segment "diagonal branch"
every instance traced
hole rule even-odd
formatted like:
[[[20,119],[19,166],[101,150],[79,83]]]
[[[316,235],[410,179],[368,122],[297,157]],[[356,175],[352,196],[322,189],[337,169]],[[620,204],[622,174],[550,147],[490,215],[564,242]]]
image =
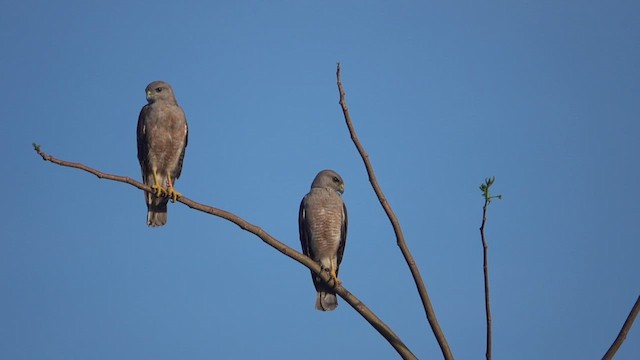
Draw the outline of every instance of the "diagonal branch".
[[[365,150],[358,138],[351,120],[347,104],[345,98],[345,92],[341,83],[340,70],[340,65],[338,62],[336,75],[337,77],[337,84],[340,96],[339,102],[342,108],[346,123],[352,140],[362,158],[371,184],[394,229],[398,245],[409,267],[419,294],[423,304],[427,319],[437,340],[445,359],[454,359],[443,332],[440,327],[428,295],[427,290],[415,261],[407,246],[398,220],[388,202],[377,181],[373,167]]]
[[[252,224],[234,214],[224,210],[201,204],[182,196],[176,200],[193,209],[225,219],[237,225],[242,229],[255,235],[268,245],[274,248],[290,258],[298,262],[309,269],[327,283],[334,286],[336,293],[350,305],[385,338],[403,359],[418,359],[414,355],[398,336],[361,301],[340,284],[334,284],[328,272],[322,271],[320,266],[308,257],[279,241],[258,226]],[[152,192],[151,187],[127,177],[109,174],[100,171],[80,163],[70,162],[58,159],[43,152],[38,144],[33,144],[35,151],[46,161],[62,166],[83,170],[100,178],[129,184],[141,190]]]
[[[602,360],[608,360],[612,359],[624,341],[636,317],[640,311],[640,295],[631,310],[617,337],[614,342],[603,357]]]

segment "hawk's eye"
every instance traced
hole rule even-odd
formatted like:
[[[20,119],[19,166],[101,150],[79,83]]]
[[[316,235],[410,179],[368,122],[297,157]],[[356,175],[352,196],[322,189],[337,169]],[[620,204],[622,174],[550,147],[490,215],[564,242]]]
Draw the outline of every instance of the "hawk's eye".
[[[333,180],[335,183],[339,183],[340,181],[338,177],[334,176],[333,179]]]
[[[156,92],[160,93],[163,89],[160,87],[156,88],[156,90],[155,88]]]

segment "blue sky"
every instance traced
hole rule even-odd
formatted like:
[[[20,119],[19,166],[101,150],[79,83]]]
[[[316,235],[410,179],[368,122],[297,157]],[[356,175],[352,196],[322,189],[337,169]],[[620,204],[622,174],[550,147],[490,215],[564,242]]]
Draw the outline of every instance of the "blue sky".
[[[614,339],[640,291],[640,156],[640,41],[638,2],[542,1],[436,3],[364,1],[181,2],[3,1],[0,16],[2,131],[4,205],[0,211],[0,357],[6,359],[301,359],[395,358],[395,351],[343,301],[332,314],[313,310],[315,293],[307,270],[230,223],[171,203],[167,227],[148,229],[143,195],[137,189],[41,161],[30,148],[35,141],[52,155],[111,173],[139,178],[135,139],[136,118],[145,101],[144,88],[152,80],[170,81],[189,121],[190,137],[178,190],[191,199],[228,210],[259,226],[289,245],[299,249],[296,210],[317,171],[332,167],[344,177],[350,220],[349,237],[340,275],[345,286],[389,324],[419,358],[440,358],[439,350],[424,317],[412,280],[344,124],[335,83],[335,65],[341,61],[347,99],[358,134],[370,155],[379,180],[400,221],[454,355],[459,359],[483,358],[485,333],[480,226],[482,199],[478,187],[487,176],[496,176],[495,192],[505,197],[491,204],[488,223],[495,359],[581,359],[601,357]],[[640,355],[640,331],[636,323],[616,359],[637,359]]]

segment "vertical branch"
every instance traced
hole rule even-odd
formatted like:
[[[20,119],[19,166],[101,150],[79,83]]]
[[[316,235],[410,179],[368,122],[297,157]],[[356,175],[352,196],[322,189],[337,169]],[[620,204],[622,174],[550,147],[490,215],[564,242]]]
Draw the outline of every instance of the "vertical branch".
[[[624,341],[636,317],[640,311],[640,295],[631,310],[617,337],[614,342],[603,357],[602,360],[608,360],[612,359]]]
[[[486,242],[484,228],[485,230],[487,207],[490,201],[486,200],[483,209],[482,223],[480,229],[483,251],[483,260],[484,282],[485,301],[486,321],[486,359],[491,360],[492,356],[492,323],[490,301],[489,279],[488,266],[488,247]]]
[[[406,261],[412,275],[423,305],[426,316],[429,323],[443,354],[444,358],[448,360],[453,358],[450,348],[442,330],[439,325],[424,283],[416,263],[406,244],[399,222],[388,202],[377,181],[373,167],[370,162],[369,157],[359,140],[350,117],[348,107],[345,98],[345,92],[341,83],[340,68],[339,62],[337,65],[337,82],[340,98],[339,102],[341,106],[344,116],[351,138],[359,153],[363,161],[371,184],[393,227],[398,245]]]
[[[485,179],[485,183],[480,186],[485,201],[483,206],[482,221],[480,229],[481,238],[483,249],[483,262],[484,284],[485,301],[486,323],[486,360],[492,360],[492,322],[490,302],[489,272],[488,267],[488,247],[485,235],[486,215],[488,206],[493,198],[501,199],[502,195],[495,196],[491,196],[489,190],[495,179],[494,177]]]

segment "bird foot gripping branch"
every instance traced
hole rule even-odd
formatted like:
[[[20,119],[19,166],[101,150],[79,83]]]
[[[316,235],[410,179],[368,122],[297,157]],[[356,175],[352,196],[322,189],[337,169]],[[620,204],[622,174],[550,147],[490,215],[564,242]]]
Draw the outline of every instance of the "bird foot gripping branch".
[[[176,191],[174,187],[170,185],[166,191],[167,198],[168,196],[172,202],[176,202],[177,199],[182,196],[182,194]]]
[[[151,185],[152,191],[153,189],[153,194],[157,197],[162,197],[166,195],[169,192],[160,185],[156,184],[153,185]]]
[[[175,203],[177,199],[177,198],[182,196],[182,194],[176,191],[174,187],[174,183],[172,179],[170,174],[167,174],[167,178],[168,186],[166,192],[167,190],[167,195],[173,203]]]
[[[342,283],[341,281],[337,276],[335,269],[331,269],[329,272],[332,280],[333,280],[333,287],[335,287],[341,285]]]

